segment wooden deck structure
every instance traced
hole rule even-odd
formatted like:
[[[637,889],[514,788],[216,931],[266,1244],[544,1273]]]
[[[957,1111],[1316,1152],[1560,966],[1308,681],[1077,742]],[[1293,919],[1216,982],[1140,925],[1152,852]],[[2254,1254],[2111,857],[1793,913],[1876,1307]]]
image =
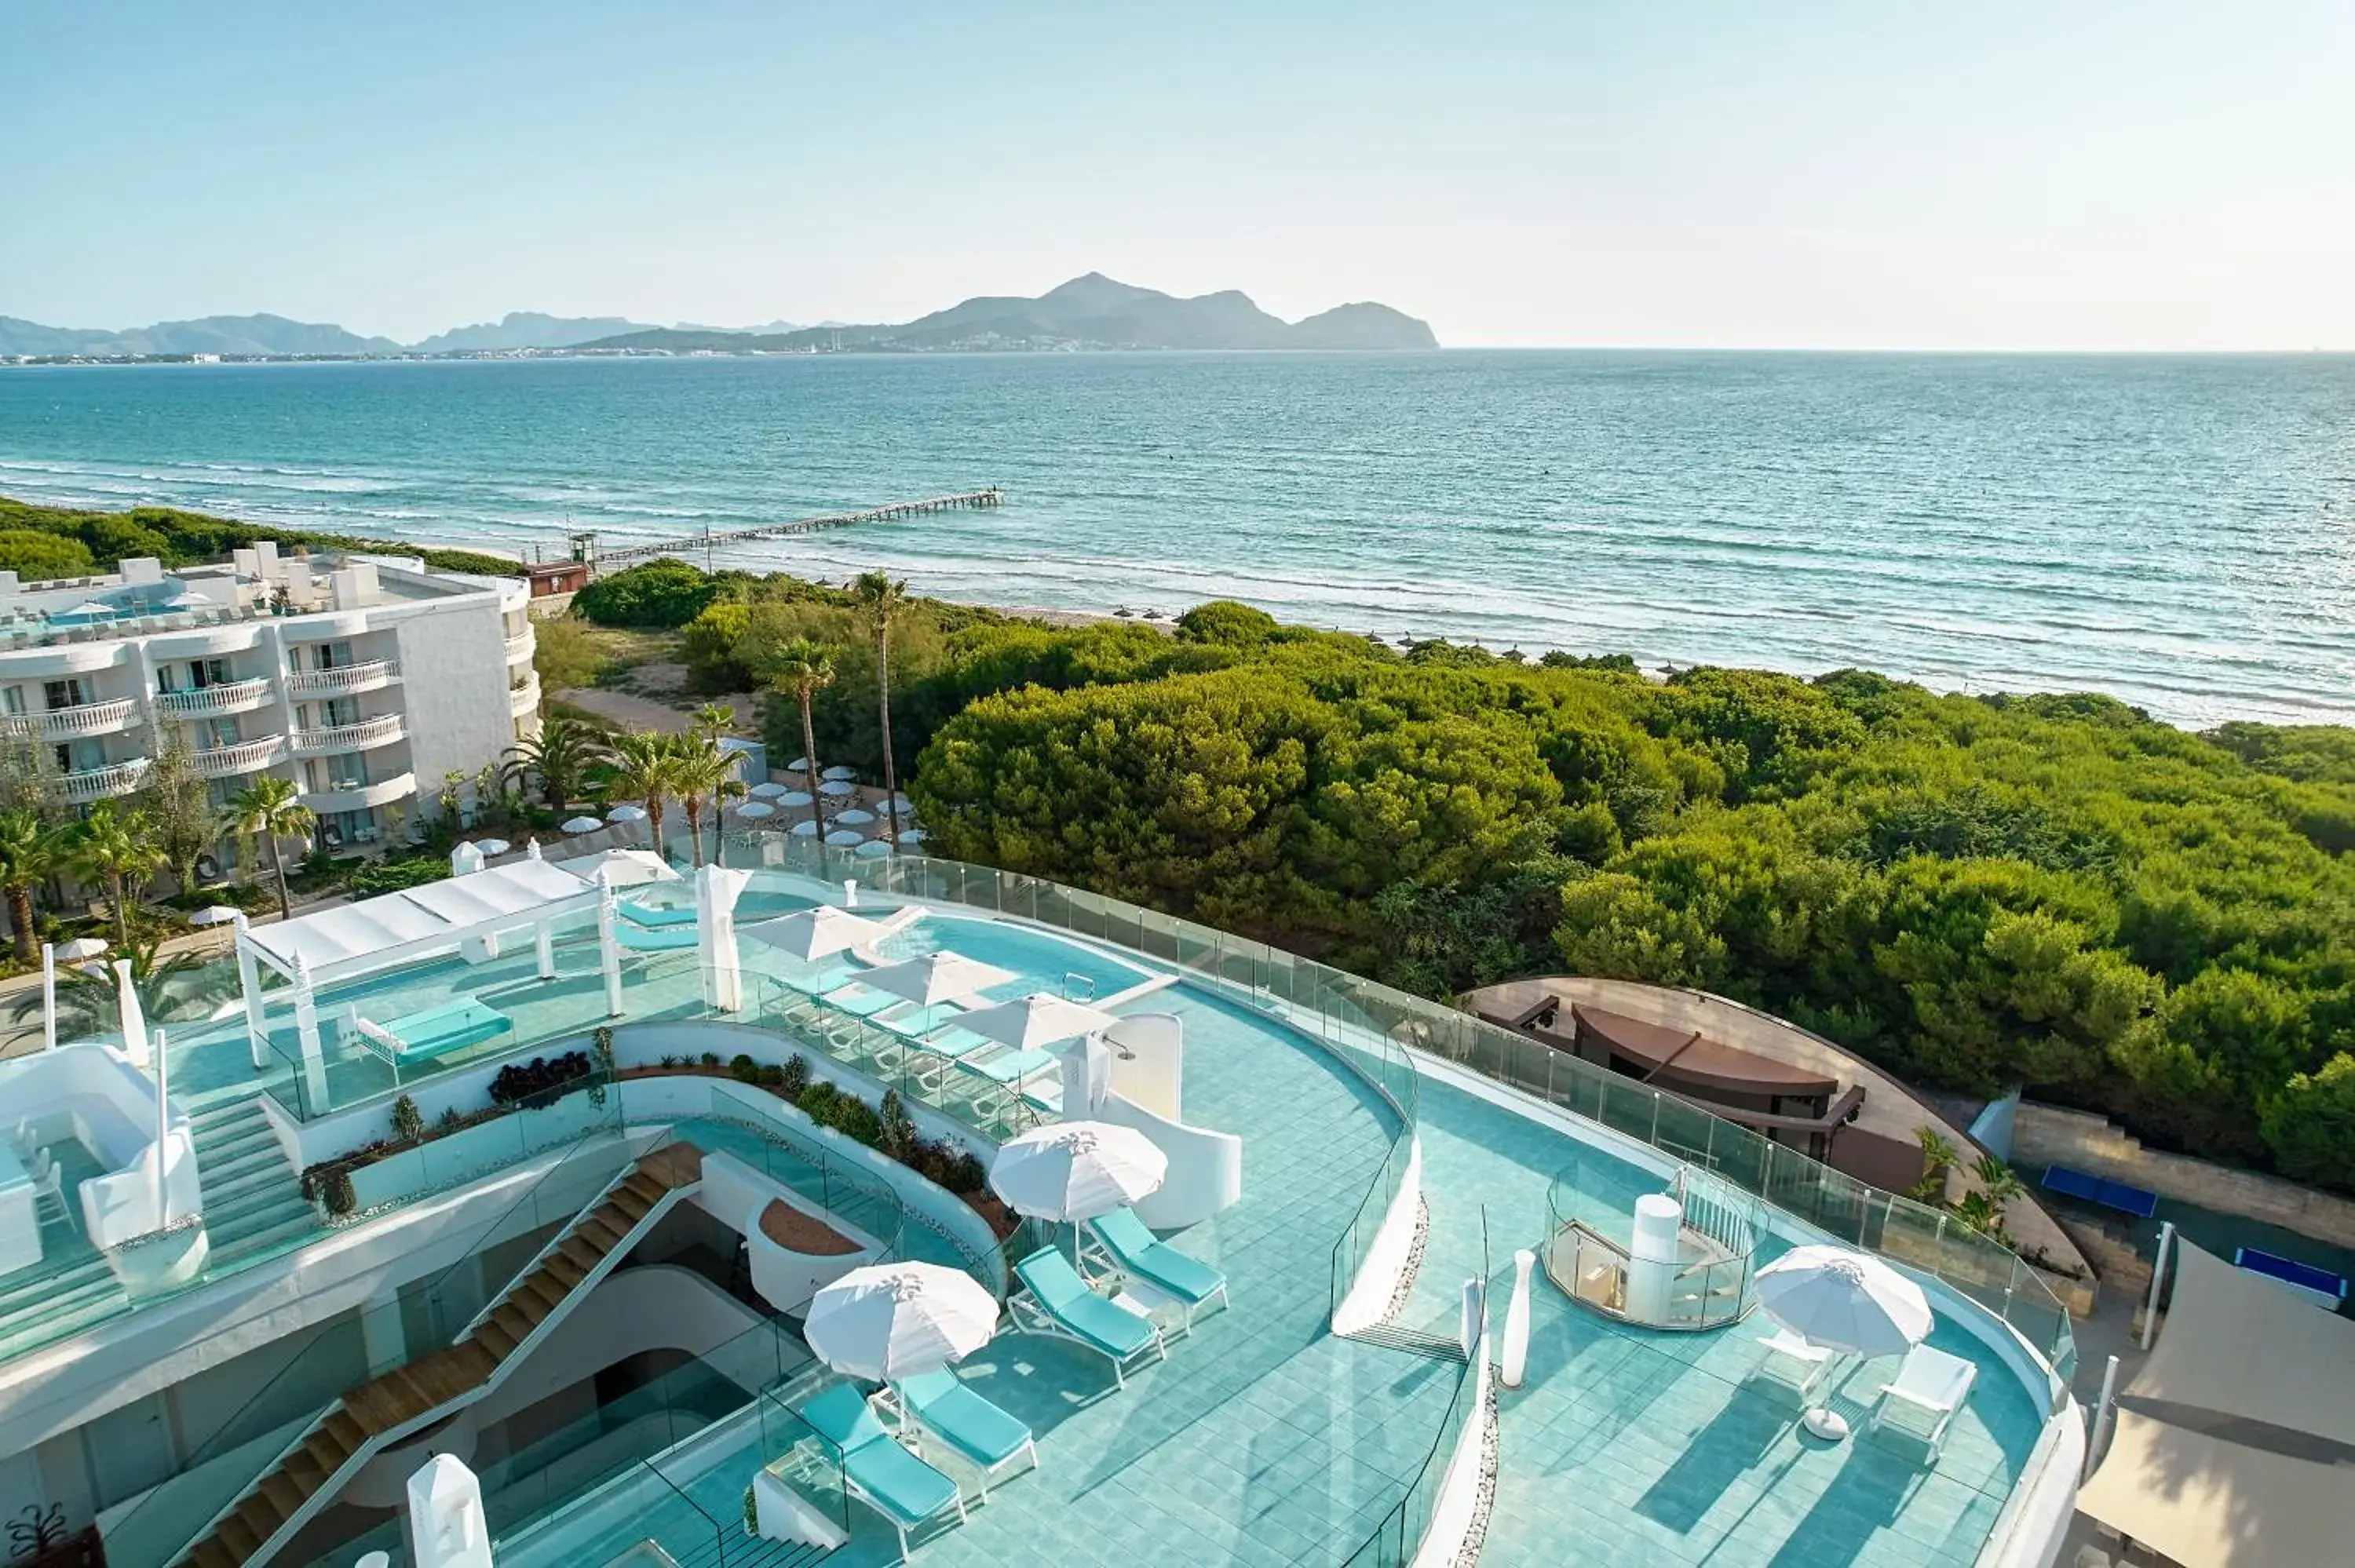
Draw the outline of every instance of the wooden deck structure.
[[[687,558],[701,553],[708,569],[717,548],[865,524],[885,522],[962,508],[993,508],[1002,503],[1002,492],[995,485],[977,490],[892,503],[865,509],[824,514],[775,524],[714,532],[707,528],[702,534],[600,551],[593,532],[570,535],[575,559],[598,571],[664,556]]]

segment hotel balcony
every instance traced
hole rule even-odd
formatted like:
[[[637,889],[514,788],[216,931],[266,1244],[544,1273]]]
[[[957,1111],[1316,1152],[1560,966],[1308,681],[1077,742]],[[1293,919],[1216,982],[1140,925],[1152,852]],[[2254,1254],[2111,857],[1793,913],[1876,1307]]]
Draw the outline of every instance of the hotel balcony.
[[[191,689],[162,692],[155,698],[160,711],[175,716],[217,716],[243,713],[264,705],[273,699],[272,682],[265,677]]]
[[[118,699],[29,714],[6,715],[7,732],[19,736],[36,736],[48,740],[62,740],[100,736],[127,729],[140,724],[139,705],[133,699]]]
[[[348,725],[293,731],[291,737],[293,752],[299,756],[343,753],[382,745],[404,738],[406,732],[403,716],[395,714],[379,715]]]
[[[286,753],[285,737],[272,736],[198,751],[194,755],[197,769],[205,778],[217,779],[257,771],[282,758]]]
[[[541,685],[536,674],[529,674],[526,680],[511,687],[509,694],[511,715],[517,718],[526,717],[537,710],[541,695]]]
[[[298,798],[302,804],[319,813],[334,813],[378,808],[411,797],[417,789],[412,772],[405,772],[375,783],[341,785],[328,789],[302,792]]]
[[[506,662],[510,664],[527,662],[531,658],[536,647],[535,634],[527,629],[524,633],[506,639]]]
[[[91,769],[69,772],[62,776],[62,791],[69,801],[79,804],[127,795],[139,788],[144,782],[150,767],[149,759],[141,758]]]
[[[400,668],[398,660],[378,660],[334,669],[293,672],[284,678],[289,694],[305,698],[355,694],[380,688],[400,679]]]

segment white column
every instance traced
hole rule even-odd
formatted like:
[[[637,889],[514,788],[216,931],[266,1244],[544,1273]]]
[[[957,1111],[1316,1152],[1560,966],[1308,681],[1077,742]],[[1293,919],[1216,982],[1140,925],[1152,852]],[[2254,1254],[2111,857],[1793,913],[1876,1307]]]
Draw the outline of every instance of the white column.
[[[2153,1268],[2153,1276],[2146,1307],[2145,1319],[2138,1348],[2147,1351],[2152,1346],[2162,1282],[2169,1249],[2174,1237],[2175,1228],[2171,1222],[2163,1222]]]
[[[621,1017],[623,1012],[621,953],[616,932],[617,897],[610,880],[601,884],[598,911],[600,946],[609,1016]]]
[[[1485,1328],[1486,1280],[1467,1277],[1463,1286],[1459,1342],[1467,1360],[1474,1354]]]
[[[1502,1384],[1508,1388],[1520,1388],[1524,1378],[1530,1331],[1532,1275],[1536,1259],[1533,1250],[1520,1249],[1514,1254],[1515,1280],[1505,1325],[1501,1373]]]
[[[553,980],[557,973],[553,947],[552,926],[546,920],[541,920],[536,927],[536,950],[538,979]]]
[[[43,986],[44,1051],[57,1049],[57,1032],[55,951],[53,944],[46,942],[41,945]]]
[[[2089,1477],[2099,1461],[2114,1414],[2115,1385],[2121,1358],[2111,1354],[2107,1359],[2096,1410],[2087,1446],[2082,1476]]]
[[[154,1033],[153,1041],[157,1107],[154,1198],[158,1230],[170,1224],[168,1171],[172,1151],[168,1087],[167,1033],[159,1027]]]
[[[1678,1258],[1682,1209],[1675,1198],[1664,1192],[1641,1195],[1635,1203],[1625,1296],[1625,1309],[1630,1320],[1657,1326],[1667,1322]]]
[[[245,940],[249,922],[247,916],[241,911],[234,918],[235,951],[252,1065],[258,1071],[263,1069],[266,1033],[258,965]]]
[[[297,958],[295,968],[293,1001],[307,1110],[314,1116],[328,1108],[328,1097],[316,1009],[314,990],[307,963]]]

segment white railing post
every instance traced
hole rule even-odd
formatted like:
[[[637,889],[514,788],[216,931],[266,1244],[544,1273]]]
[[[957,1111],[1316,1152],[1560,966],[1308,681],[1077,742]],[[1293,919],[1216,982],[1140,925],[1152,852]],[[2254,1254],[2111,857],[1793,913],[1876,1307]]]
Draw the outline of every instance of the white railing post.
[[[2144,1325],[2139,1340],[2138,1349],[2148,1351],[2152,1345],[2163,1277],[2169,1252],[2175,1234],[2175,1228],[2171,1222],[2163,1222],[2153,1268],[2152,1280],[2146,1306]]]
[[[2107,1358],[2094,1419],[2088,1440],[2083,1468],[2081,1477],[2090,1477],[2101,1456],[2114,1414],[2115,1386],[2121,1359],[2114,1354]]]

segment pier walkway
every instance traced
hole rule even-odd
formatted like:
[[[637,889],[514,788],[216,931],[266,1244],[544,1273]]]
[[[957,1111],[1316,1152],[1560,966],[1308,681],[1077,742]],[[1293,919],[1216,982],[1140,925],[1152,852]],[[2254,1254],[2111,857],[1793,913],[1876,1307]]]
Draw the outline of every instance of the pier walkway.
[[[987,508],[1000,505],[1003,494],[996,485],[978,490],[930,497],[756,526],[696,535],[604,550],[594,548],[594,534],[574,535],[575,556],[602,570],[663,556],[687,557],[700,552],[708,563],[716,548],[870,523],[883,522],[961,508]]]

